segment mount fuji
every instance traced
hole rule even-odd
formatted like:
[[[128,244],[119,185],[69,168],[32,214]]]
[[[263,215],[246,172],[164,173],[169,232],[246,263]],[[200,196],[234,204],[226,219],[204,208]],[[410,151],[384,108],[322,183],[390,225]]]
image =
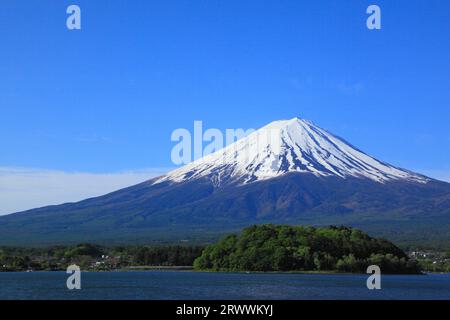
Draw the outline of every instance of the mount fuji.
[[[355,226],[373,234],[387,237],[398,242],[426,244],[431,242],[450,245],[450,184],[393,166],[368,155],[347,142],[306,120],[294,118],[289,120],[275,121],[224,148],[164,175],[106,195],[77,202],[39,208],[0,217],[0,245],[13,244],[53,244],[83,242],[118,243],[131,242],[171,242],[185,240],[200,242],[211,240],[226,232],[235,231],[250,224],[266,222],[316,225],[333,224]]]
[[[230,182],[238,182],[242,184],[274,178],[291,172],[302,173],[310,173],[318,177],[336,176],[342,178],[352,177],[367,178],[381,183],[394,180],[401,180],[425,183],[431,180],[423,176],[395,167],[372,158],[341,139],[316,126],[311,122],[297,118],[273,122],[246,137],[227,147],[170,173],[156,180],[155,184],[165,181],[183,182],[209,176],[217,185]]]

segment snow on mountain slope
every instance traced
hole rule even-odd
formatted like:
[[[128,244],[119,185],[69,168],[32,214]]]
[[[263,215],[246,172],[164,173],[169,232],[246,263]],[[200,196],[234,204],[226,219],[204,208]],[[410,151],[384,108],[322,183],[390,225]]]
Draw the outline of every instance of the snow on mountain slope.
[[[289,172],[311,173],[317,176],[337,176],[343,178],[350,177],[367,178],[382,183],[392,180],[404,179],[405,180],[426,183],[430,179],[406,170],[395,167],[371,157],[339,138],[318,127],[311,122],[297,118],[287,120],[275,121],[252,133],[246,137],[220,150],[170,172],[155,181],[154,184],[165,181],[178,182],[205,177],[209,177],[216,186],[226,182],[236,182],[244,184],[276,177]]]

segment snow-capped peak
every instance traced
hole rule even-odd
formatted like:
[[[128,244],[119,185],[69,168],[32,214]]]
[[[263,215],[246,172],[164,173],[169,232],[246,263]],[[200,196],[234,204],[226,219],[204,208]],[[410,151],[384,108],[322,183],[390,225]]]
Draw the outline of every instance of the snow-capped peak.
[[[224,182],[235,181],[243,184],[273,178],[290,172],[309,173],[319,176],[335,176],[343,178],[351,177],[366,178],[382,183],[391,180],[402,179],[424,183],[430,180],[425,177],[403,169],[397,168],[374,158],[357,149],[341,139],[318,127],[308,120],[295,118],[288,120],[275,121],[226,147],[182,167],[172,171],[158,179],[154,183],[166,181],[180,182],[203,177],[209,177],[217,186]]]

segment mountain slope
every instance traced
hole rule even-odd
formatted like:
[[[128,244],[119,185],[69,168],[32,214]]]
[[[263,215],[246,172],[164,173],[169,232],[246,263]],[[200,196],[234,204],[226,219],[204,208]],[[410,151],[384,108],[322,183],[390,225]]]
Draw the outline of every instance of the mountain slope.
[[[274,122],[226,148],[158,178],[99,197],[85,200],[80,202],[46,207],[0,217],[0,244],[48,244],[86,241],[107,243],[189,240],[200,241],[210,240],[219,234],[239,229],[250,224],[263,222],[321,224],[345,224],[359,227],[367,231],[401,240],[437,240],[450,244],[450,184],[434,180],[415,173],[386,164],[367,155],[340,139],[306,121],[295,118],[291,120]]]

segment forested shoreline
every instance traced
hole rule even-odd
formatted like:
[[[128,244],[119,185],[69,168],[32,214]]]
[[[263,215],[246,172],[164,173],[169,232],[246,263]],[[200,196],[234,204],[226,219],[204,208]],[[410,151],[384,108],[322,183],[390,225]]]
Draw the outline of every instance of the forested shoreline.
[[[55,271],[66,270],[67,266],[74,264],[78,265],[82,270],[97,271],[104,271],[125,269],[129,267],[150,266],[192,266],[194,259],[201,255],[204,246],[173,245],[163,246],[121,246],[109,247],[86,243],[72,246],[55,246],[44,248],[29,248],[7,247],[0,247],[0,271]]]
[[[95,271],[126,270],[143,270],[161,267],[174,268],[182,266],[184,270],[191,268],[206,271],[266,271],[282,272],[287,271],[310,272],[334,272],[357,273],[365,272],[366,266],[374,264],[379,265],[383,273],[417,273],[421,270],[435,272],[450,272],[450,253],[416,249],[407,254],[387,240],[370,237],[359,230],[346,227],[334,227],[320,228],[278,225],[257,225],[244,229],[239,235],[233,234],[224,237],[215,244],[205,245],[145,245],[103,246],[89,243],[67,246],[56,246],[36,248],[14,247],[0,247],[0,272],[17,271],[62,271],[72,264],[78,265],[82,270]]]

